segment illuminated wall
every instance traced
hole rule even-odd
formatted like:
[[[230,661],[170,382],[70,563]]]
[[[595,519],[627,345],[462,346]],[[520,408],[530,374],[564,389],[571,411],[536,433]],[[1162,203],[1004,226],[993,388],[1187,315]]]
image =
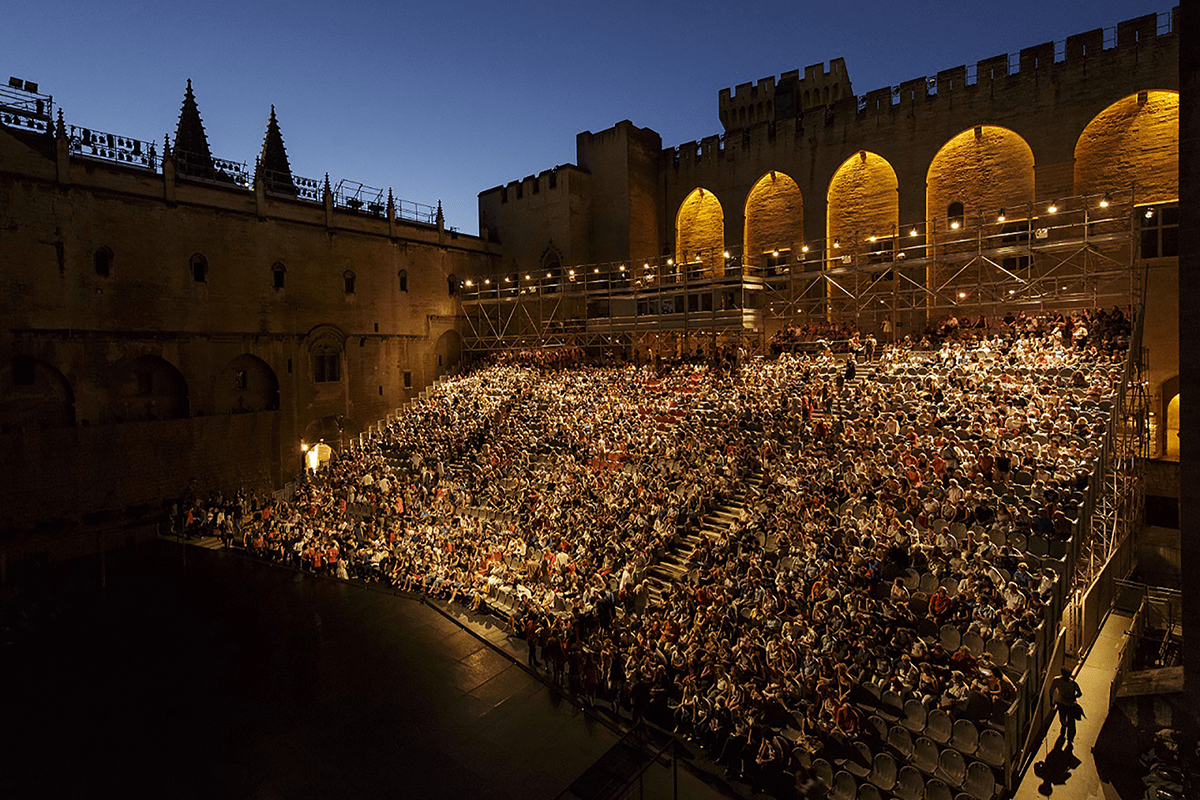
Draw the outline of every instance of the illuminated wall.
[[[1179,95],[1171,91],[1149,91],[1128,96],[1109,106],[1089,123],[1076,143],[1074,177],[1076,192],[1080,194],[1127,190],[1133,184],[1138,204],[1175,201],[1179,194]]]
[[[934,158],[927,173],[926,196],[926,217],[935,223],[934,230],[944,232],[948,226],[948,210],[953,203],[962,203],[964,226],[969,230],[981,217],[992,222],[1000,209],[1005,208],[1009,217],[1022,214],[1034,197],[1034,160],[1032,151],[1023,138],[1006,128],[984,125],[960,133],[944,145]]]
[[[838,168],[830,182],[827,197],[827,227],[828,247],[832,247],[835,237],[848,252],[856,241],[867,248],[866,239],[873,234],[881,238],[891,237],[898,223],[899,209],[897,176],[889,162],[875,153],[860,151],[849,158]]]
[[[679,264],[694,263],[699,258],[703,265],[701,269],[705,275],[722,275],[724,270],[723,250],[724,246],[724,216],[721,204],[711,192],[699,187],[691,193],[680,206],[676,221],[676,260]]]
[[[789,250],[796,254],[803,243],[803,201],[800,189],[791,177],[781,172],[772,171],[761,178],[748,193],[745,210],[744,249],[746,263],[752,266],[765,266],[763,254],[779,250]]]

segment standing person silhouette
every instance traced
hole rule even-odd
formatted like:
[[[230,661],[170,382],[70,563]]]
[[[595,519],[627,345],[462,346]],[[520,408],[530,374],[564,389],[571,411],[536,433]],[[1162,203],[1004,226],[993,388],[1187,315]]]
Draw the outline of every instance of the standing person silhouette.
[[[1059,677],[1054,680],[1051,685],[1052,698],[1058,712],[1061,729],[1060,738],[1065,736],[1068,744],[1072,745],[1076,730],[1076,721],[1084,715],[1082,709],[1077,701],[1082,693],[1078,684],[1073,678],[1069,669],[1063,668]]]

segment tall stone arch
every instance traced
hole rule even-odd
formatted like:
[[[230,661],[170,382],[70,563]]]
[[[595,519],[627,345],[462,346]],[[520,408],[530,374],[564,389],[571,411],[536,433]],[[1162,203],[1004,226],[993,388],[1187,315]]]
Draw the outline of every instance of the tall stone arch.
[[[773,170],[757,180],[747,195],[744,218],[744,262],[749,268],[774,270],[799,252],[804,240],[803,225],[803,199],[801,190],[793,179],[785,173]]]
[[[276,410],[280,408],[278,379],[274,370],[264,360],[245,352],[231,360],[216,374],[213,395],[214,412],[219,413],[245,413]]]
[[[1110,105],[1088,123],[1075,144],[1074,182],[1075,192],[1083,195],[1132,192],[1137,204],[1177,202],[1179,194],[1179,92],[1148,90],[1130,95]]]
[[[724,274],[724,217],[722,205],[713,193],[703,188],[697,188],[688,195],[680,206],[676,218],[676,261],[682,270],[687,264],[691,274],[701,277],[720,276]]]

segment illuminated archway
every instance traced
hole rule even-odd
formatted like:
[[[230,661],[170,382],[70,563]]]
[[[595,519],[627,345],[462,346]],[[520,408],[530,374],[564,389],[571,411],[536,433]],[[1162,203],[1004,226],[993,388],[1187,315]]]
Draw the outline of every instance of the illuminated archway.
[[[724,229],[723,208],[714,194],[704,188],[697,188],[681,203],[676,220],[676,260],[680,265],[691,264],[690,271],[693,276],[719,276],[724,274]]]
[[[844,161],[831,179],[827,194],[827,255],[834,258],[839,250],[850,253],[858,249],[869,256],[889,257],[899,219],[898,181],[895,171],[887,160],[875,153],[860,151]]]
[[[1180,444],[1179,440],[1180,426],[1179,416],[1180,406],[1180,395],[1176,393],[1167,405],[1165,431],[1165,454],[1167,458],[1178,460],[1180,456]]]
[[[1031,149],[1022,137],[1008,129],[991,125],[982,125],[965,131],[952,138],[936,154],[927,172],[927,188],[926,217],[935,232],[941,232],[943,240],[963,236],[982,220],[993,222],[1002,208],[1011,219],[1015,209],[1026,209],[1034,198],[1034,157]],[[950,229],[948,210],[955,203],[961,203],[960,231]]]
[[[803,199],[799,187],[791,177],[781,172],[772,171],[758,180],[748,194],[745,207],[744,244],[745,264],[758,268],[776,268],[786,262],[790,254],[798,253],[803,241]]]
[[[1093,194],[1134,189],[1138,204],[1173,202],[1179,198],[1179,94],[1173,91],[1146,91],[1131,95],[1109,106],[1089,122],[1076,142],[1074,176],[1076,194]]]

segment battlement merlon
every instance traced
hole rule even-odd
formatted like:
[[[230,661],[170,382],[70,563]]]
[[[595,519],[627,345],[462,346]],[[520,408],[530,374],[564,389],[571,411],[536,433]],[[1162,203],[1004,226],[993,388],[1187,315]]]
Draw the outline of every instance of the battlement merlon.
[[[855,97],[860,113],[877,113],[904,102],[913,102],[922,97],[945,96],[981,85],[1015,89],[1028,80],[1037,80],[1039,76],[1086,75],[1086,66],[1099,60],[1162,47],[1177,47],[1179,6],[1169,12],[1148,14],[1118,23],[1115,27],[1082,32],[1057,42],[1048,42],[980,60],[970,67],[962,65],[939,71],[935,77],[915,78],[895,86],[878,89],[858,97],[854,96],[843,59],[807,66],[802,80],[797,70],[783,73],[778,80],[765,78],[753,84],[745,83],[719,92],[719,117],[726,131],[751,127],[774,120],[791,119],[821,105],[832,111],[845,107],[843,100]]]

